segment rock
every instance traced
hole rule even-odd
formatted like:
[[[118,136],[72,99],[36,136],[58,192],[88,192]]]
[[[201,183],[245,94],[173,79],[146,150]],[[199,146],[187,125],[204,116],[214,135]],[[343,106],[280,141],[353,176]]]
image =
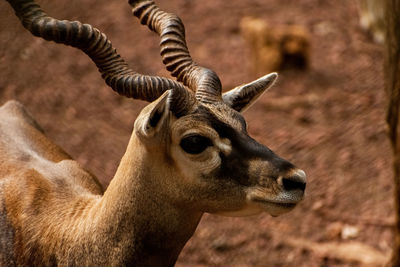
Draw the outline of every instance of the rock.
[[[258,75],[287,68],[306,68],[309,63],[309,55],[310,39],[308,31],[304,27],[297,25],[269,25],[264,21],[258,18],[244,17],[240,23],[240,30],[241,34],[246,41],[251,50],[252,63],[254,72]]]
[[[357,227],[349,225],[344,225],[341,232],[341,238],[345,240],[349,239],[353,239],[357,237],[359,234],[359,229]]]
[[[343,224],[340,222],[335,222],[330,224],[329,224],[326,229],[326,238],[329,240],[333,240],[338,238],[341,237],[343,230]]]

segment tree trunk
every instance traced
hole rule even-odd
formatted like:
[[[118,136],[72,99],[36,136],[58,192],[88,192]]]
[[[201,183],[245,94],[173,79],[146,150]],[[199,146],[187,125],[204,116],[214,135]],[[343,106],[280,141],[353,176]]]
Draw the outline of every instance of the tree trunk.
[[[386,22],[385,60],[385,68],[386,92],[388,97],[387,116],[387,120],[389,131],[389,136],[392,146],[394,158],[393,162],[394,176],[394,190],[395,212],[396,219],[394,235],[394,243],[392,257],[389,266],[400,266],[400,127],[399,115],[400,105],[400,0],[386,0],[385,12]]]

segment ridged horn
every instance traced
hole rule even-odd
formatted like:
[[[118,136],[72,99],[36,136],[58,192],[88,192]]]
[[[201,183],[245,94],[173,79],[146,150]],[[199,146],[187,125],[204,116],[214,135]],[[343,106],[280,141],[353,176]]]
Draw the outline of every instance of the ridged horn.
[[[161,48],[161,55],[168,71],[181,82],[192,90],[196,92],[196,98],[200,101],[208,103],[217,101],[221,101],[221,84],[220,80],[215,72],[209,69],[200,66],[192,60],[188,50],[185,38],[185,31],[184,26],[180,18],[174,14],[162,11],[152,0],[129,0],[129,4],[133,7],[132,11],[134,16],[138,17],[141,23],[148,26],[150,29],[160,35],[161,40],[160,44]]]
[[[71,46],[80,49],[90,57],[96,65],[106,83],[116,92],[127,97],[148,101],[152,101],[156,99],[168,89],[175,89],[186,90],[182,84],[173,80],[161,77],[143,75],[135,72],[129,68],[127,64],[112,46],[106,35],[90,25],[76,21],[58,20],[48,16],[34,0],[7,0],[12,7],[25,28],[31,32],[34,36],[42,37],[46,40]]]

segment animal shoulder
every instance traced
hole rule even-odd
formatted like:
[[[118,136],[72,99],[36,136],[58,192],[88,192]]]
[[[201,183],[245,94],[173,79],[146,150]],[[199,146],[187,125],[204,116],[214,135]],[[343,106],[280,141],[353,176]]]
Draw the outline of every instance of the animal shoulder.
[[[44,183],[56,190],[58,189],[73,194],[86,193],[101,194],[103,191],[100,184],[96,178],[85,170],[64,151],[59,147],[47,138],[40,126],[26,110],[22,104],[16,101],[9,101],[0,108],[0,167],[2,170],[0,181],[7,179],[11,181],[23,179],[30,183]],[[15,179],[15,176],[19,176],[20,179]]]

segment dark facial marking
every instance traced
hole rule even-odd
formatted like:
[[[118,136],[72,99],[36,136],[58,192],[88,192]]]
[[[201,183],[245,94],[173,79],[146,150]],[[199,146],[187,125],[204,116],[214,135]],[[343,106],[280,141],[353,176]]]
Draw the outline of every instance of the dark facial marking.
[[[202,109],[199,114],[207,118],[203,120],[205,121],[216,131],[221,138],[226,138],[230,140],[232,147],[232,151],[227,155],[220,153],[221,161],[221,167],[217,170],[216,177],[232,179],[243,185],[248,186],[255,184],[259,177],[252,169],[252,175],[250,175],[249,166],[250,160],[256,160],[267,161],[271,172],[269,176],[277,178],[281,173],[285,173],[294,168],[294,166],[289,162],[280,158],[272,151],[267,147],[259,143],[253,139],[247,134],[246,129],[245,122],[242,116],[236,112],[232,113],[232,118],[240,122],[243,127],[241,132],[226,123],[219,120],[207,107],[198,107]],[[259,170],[261,176],[263,170]]]

